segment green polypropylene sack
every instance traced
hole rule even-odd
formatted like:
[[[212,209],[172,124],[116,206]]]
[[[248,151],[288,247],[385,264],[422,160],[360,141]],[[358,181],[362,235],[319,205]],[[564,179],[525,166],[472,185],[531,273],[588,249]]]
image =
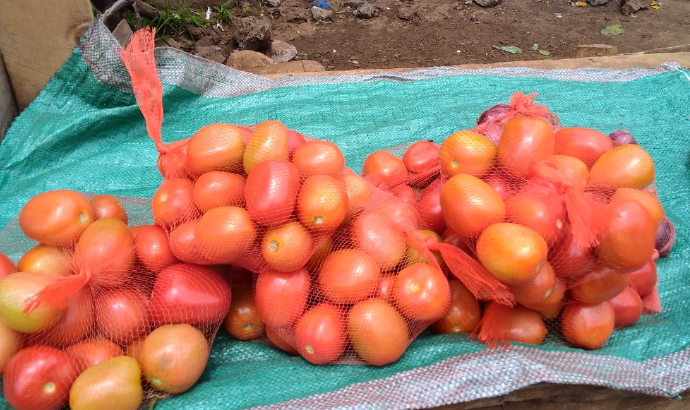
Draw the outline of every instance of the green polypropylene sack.
[[[687,230],[690,225],[690,79],[688,72],[669,62],[658,69],[607,70],[603,69],[552,70],[509,68],[473,70],[442,68],[418,70],[409,73],[358,75],[271,80],[238,71],[171,49],[156,49],[159,75],[164,85],[164,119],[162,132],[165,142],[186,138],[206,124],[221,122],[249,125],[273,118],[306,135],[338,143],[350,168],[359,170],[368,152],[425,138],[439,142],[454,131],[473,128],[479,113],[498,102],[507,102],[513,92],[538,93],[537,103],[549,106],[565,126],[586,126],[606,133],[627,128],[655,160],[657,194],[677,229],[676,243],[670,257],[658,260],[659,290],[663,313],[644,317],[633,326],[616,331],[604,348],[590,352],[567,346],[551,335],[538,347],[520,344],[490,349],[461,335],[420,335],[397,363],[378,368],[364,365],[315,366],[261,343],[236,341],[221,330],[214,343],[207,369],[199,382],[189,392],[158,402],[156,409],[237,409],[253,407],[303,409],[361,408],[366,409],[423,408],[496,396],[539,382],[598,385],[674,398],[690,386],[690,243]],[[132,93],[130,79],[119,57],[120,46],[99,20],[95,20],[70,58],[33,103],[15,121],[0,146],[0,225],[8,224],[30,197],[46,190],[62,189],[135,198],[150,198],[162,180],[156,167],[157,151],[146,133],[144,120]],[[16,228],[0,231],[0,252],[7,251],[15,261],[19,255]],[[138,220],[150,220],[147,206],[138,206]]]

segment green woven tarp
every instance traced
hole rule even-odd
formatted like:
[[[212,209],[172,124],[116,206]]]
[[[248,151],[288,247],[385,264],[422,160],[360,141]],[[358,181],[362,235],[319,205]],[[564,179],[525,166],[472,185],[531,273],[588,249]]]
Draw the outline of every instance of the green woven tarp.
[[[257,342],[237,342],[220,330],[206,371],[193,390],[158,403],[157,409],[235,409],[262,406],[299,409],[352,408],[372,409],[423,408],[499,395],[539,382],[599,385],[672,397],[690,387],[690,246],[688,235],[690,224],[690,77],[673,63],[657,69],[608,70],[592,69],[543,71],[523,68],[472,70],[437,68],[399,74],[270,80],[240,72],[170,49],[158,49],[156,54],[160,76],[164,84],[164,112],[163,135],[166,142],[186,138],[205,124],[220,122],[248,125],[275,118],[308,136],[337,142],[352,169],[359,170],[366,155],[374,150],[422,139],[441,140],[452,132],[473,127],[475,118],[493,103],[506,102],[515,91],[538,92],[537,102],[549,106],[566,126],[587,126],[608,133],[620,128],[628,129],[651,155],[656,163],[658,192],[668,216],[677,226],[676,244],[670,257],[659,261],[659,292],[664,312],[616,332],[603,349],[587,352],[566,346],[551,336],[542,347],[515,344],[509,348],[490,349],[457,335],[421,335],[398,362],[381,368],[358,365],[314,366]],[[74,53],[40,95],[16,120],[0,146],[0,227],[8,223],[31,196],[47,190],[64,188],[89,193],[104,193],[133,198],[151,198],[161,179],[156,167],[157,154],[131,90],[127,73],[118,56],[119,45],[99,21],[95,21]],[[0,251],[17,248],[7,229],[0,234]]]

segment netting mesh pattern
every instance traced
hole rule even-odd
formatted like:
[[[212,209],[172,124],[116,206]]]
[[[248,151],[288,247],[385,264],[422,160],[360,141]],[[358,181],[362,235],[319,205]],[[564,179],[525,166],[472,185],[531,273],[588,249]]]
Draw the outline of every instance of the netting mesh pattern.
[[[350,76],[327,79],[291,79],[274,82],[226,69],[180,54],[158,50],[159,73],[164,84],[165,119],[162,131],[165,142],[186,139],[204,125],[220,122],[248,125],[275,118],[308,136],[336,142],[346,158],[346,165],[358,171],[369,152],[426,138],[439,142],[457,130],[472,128],[478,115],[492,104],[506,101],[516,91],[539,92],[539,103],[547,105],[569,126],[586,126],[607,133],[619,128],[629,129],[656,162],[658,195],[678,233],[672,257],[658,261],[662,314],[644,318],[636,325],[616,332],[603,349],[588,353],[551,343],[538,348],[520,346],[492,351],[461,336],[419,336],[399,362],[379,369],[362,366],[315,367],[259,343],[238,343],[222,333],[216,340],[207,369],[198,385],[183,395],[159,403],[160,408],[243,408],[264,405],[297,408],[390,408],[425,407],[498,395],[540,381],[595,384],[656,394],[675,395],[687,387],[689,337],[680,324],[686,319],[690,290],[683,272],[688,256],[687,224],[689,115],[687,74],[671,64],[656,70],[567,70],[548,73],[526,69],[483,71],[477,75],[451,69],[427,70],[402,76]],[[97,21],[88,32],[81,46],[34,103],[17,119],[0,148],[3,171],[0,182],[4,192],[0,223],[7,223],[30,197],[42,191],[61,188],[150,199],[161,182],[156,165],[156,157],[133,96],[125,91],[130,86],[124,66],[114,64],[115,42]],[[647,95],[664,95],[654,104],[640,103]]]

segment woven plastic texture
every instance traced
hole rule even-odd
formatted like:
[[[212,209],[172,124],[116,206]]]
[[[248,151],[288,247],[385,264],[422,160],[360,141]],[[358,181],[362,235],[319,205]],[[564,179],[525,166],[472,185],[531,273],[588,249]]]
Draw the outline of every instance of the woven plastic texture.
[[[603,349],[587,353],[547,338],[544,346],[489,349],[462,336],[420,336],[397,363],[379,368],[363,366],[312,366],[299,357],[290,357],[264,344],[237,342],[220,331],[202,379],[190,392],[160,402],[156,408],[343,408],[421,408],[500,395],[537,382],[592,384],[673,397],[690,386],[690,335],[683,329],[689,313],[690,288],[684,270],[690,255],[687,231],[690,214],[686,202],[690,189],[690,100],[687,96],[690,86],[687,73],[670,63],[657,70],[568,70],[498,69],[473,71],[447,68],[416,71],[408,74],[269,80],[236,71],[173,50],[156,49],[159,75],[164,85],[163,141],[168,142],[186,139],[202,126],[217,122],[251,125],[273,118],[308,136],[338,143],[350,168],[359,171],[367,154],[376,150],[427,138],[439,142],[456,130],[472,128],[480,113],[494,103],[506,101],[515,91],[539,92],[538,103],[549,106],[565,124],[590,127],[607,133],[620,128],[628,129],[655,160],[657,191],[668,216],[677,225],[676,245],[670,257],[658,261],[659,291],[663,312],[616,332]],[[97,20],[64,66],[37,99],[14,123],[0,147],[2,200],[0,223],[5,225],[30,197],[44,191],[61,188],[150,199],[162,180],[156,166],[157,154],[148,136],[115,40]],[[651,95],[664,96],[651,104],[643,102]],[[0,237],[3,247],[9,238]],[[15,260],[19,256],[6,251]]]

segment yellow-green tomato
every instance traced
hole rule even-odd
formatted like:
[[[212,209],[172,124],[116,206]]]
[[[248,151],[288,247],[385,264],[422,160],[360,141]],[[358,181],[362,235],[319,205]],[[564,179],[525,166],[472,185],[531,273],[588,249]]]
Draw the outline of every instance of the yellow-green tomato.
[[[7,276],[0,281],[0,320],[13,329],[25,333],[34,333],[46,329],[58,322],[64,313],[64,309],[58,309],[42,304],[27,315],[24,310],[31,301],[30,298],[57,280],[56,276],[42,274],[30,272],[17,272]]]
[[[141,370],[136,360],[127,356],[119,356],[97,364],[88,368],[77,377],[70,390],[69,397],[70,410],[138,410],[143,400],[143,391],[141,383]]]

